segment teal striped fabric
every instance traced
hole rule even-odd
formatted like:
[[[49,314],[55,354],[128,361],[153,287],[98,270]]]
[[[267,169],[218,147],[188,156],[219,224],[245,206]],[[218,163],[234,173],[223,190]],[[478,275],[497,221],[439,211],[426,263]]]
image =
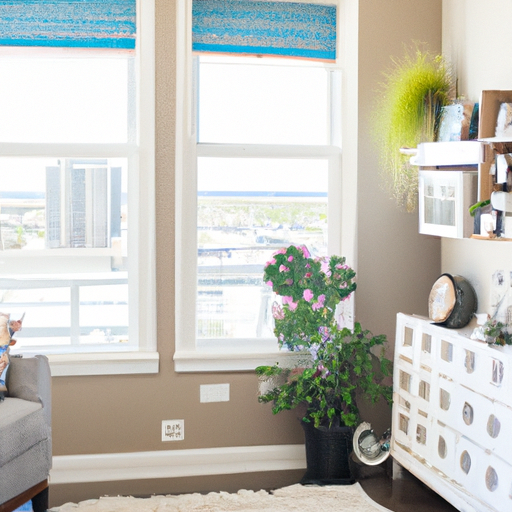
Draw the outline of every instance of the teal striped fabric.
[[[0,0],[0,46],[27,46],[134,49],[136,34],[136,0]]]
[[[302,3],[249,0],[193,0],[193,19],[192,50],[199,52],[207,52],[267,55],[308,58],[332,61],[336,59],[336,6]]]

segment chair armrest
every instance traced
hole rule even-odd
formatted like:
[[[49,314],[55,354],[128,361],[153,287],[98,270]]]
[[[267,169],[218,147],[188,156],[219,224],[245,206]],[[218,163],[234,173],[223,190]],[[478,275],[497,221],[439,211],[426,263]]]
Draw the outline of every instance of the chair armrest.
[[[7,386],[9,396],[35,402],[41,403],[43,408],[48,425],[51,425],[51,374],[48,360],[46,356],[40,355],[25,358],[11,357],[7,377]]]

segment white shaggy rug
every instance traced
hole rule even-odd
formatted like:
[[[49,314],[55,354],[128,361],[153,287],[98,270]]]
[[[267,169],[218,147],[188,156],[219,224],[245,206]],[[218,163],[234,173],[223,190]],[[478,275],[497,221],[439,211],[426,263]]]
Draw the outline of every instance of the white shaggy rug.
[[[262,512],[391,512],[369,498],[358,483],[351,485],[327,486],[305,486],[298,484],[278,489],[270,493],[262,490],[257,492],[245,490],[241,490],[234,494],[223,492],[204,495],[198,494],[191,494],[160,496],[154,496],[148,499],[128,497],[103,497],[99,499],[89,500],[78,503],[67,503],[57,508],[53,508],[48,512],[228,512],[232,511],[241,512],[255,511]]]

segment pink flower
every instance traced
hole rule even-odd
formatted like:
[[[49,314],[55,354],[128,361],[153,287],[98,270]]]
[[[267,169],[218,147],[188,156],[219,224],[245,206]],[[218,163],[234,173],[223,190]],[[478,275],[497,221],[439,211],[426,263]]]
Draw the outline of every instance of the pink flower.
[[[310,302],[311,300],[314,296],[313,292],[309,289],[305,289],[303,293],[303,297],[306,301]]]
[[[282,248],[278,250],[274,253],[274,255],[281,254],[286,254],[287,250],[286,248]]]
[[[289,271],[289,268],[284,265],[280,265],[279,270],[281,272],[285,272]]]
[[[267,267],[276,263],[276,261],[273,257],[272,259],[267,262],[266,261],[265,267]]]
[[[305,258],[309,258],[310,256],[310,254],[306,246],[305,245],[301,245],[303,246],[296,247],[301,250]]]
[[[318,301],[313,304],[312,305],[312,309],[315,311],[323,307],[324,305],[325,299],[325,295],[323,294],[318,297]]]
[[[293,283],[293,279],[290,278],[290,279],[285,280],[285,284],[288,285],[292,285]]]
[[[305,275],[306,278],[310,278],[312,275],[312,273],[311,272],[307,272]]]
[[[291,254],[288,258],[288,261],[291,262],[292,262],[294,258]]]
[[[269,281],[266,282],[266,285],[271,287],[273,286],[273,282],[269,280]]]
[[[283,296],[282,299],[283,304],[287,304],[289,309],[289,310],[294,311],[297,307],[298,304],[294,302],[293,301],[293,297],[289,296]]]
[[[321,262],[321,270],[328,276],[330,276],[329,262],[324,259],[322,259]]]
[[[277,319],[284,319],[284,312],[280,305],[276,303],[274,303],[272,307],[272,313],[274,318]]]

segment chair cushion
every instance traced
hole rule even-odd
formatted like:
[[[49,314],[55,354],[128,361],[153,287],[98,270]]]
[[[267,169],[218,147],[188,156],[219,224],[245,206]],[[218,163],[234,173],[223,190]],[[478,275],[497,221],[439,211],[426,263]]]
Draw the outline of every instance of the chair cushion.
[[[50,437],[50,429],[45,420],[42,405],[38,403],[10,397],[8,397],[2,402],[0,402],[0,467],[29,450],[33,446]]]

